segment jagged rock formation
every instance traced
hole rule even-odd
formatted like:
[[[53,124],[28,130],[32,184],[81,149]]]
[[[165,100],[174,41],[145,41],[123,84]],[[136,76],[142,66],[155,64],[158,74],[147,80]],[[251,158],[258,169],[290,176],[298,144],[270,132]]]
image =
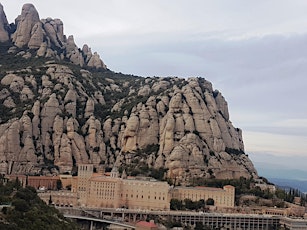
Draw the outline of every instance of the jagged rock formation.
[[[18,54],[26,58],[33,56],[42,57],[52,57],[61,60],[68,59],[73,63],[82,67],[91,67],[97,69],[106,69],[106,65],[102,61],[97,53],[92,54],[91,49],[85,44],[82,50],[78,48],[74,41],[73,35],[66,38],[63,31],[63,24],[61,20],[49,18],[45,19],[40,19],[37,11],[32,4],[25,4],[22,8],[21,14],[16,18],[15,23],[12,27],[16,27],[15,31],[11,30],[6,18],[6,16],[3,10],[3,7],[0,3],[0,42],[4,42],[11,41],[13,45],[9,50],[9,53]]]
[[[3,9],[3,7],[0,2],[0,42],[7,42],[9,39],[9,35],[8,30],[9,26],[5,13]]]
[[[12,45],[0,57],[2,65],[0,72],[0,173],[54,174],[74,171],[78,163],[93,163],[96,168],[118,166],[130,174],[141,173],[145,174],[153,169],[165,170],[167,177],[186,183],[193,177],[212,178],[222,178],[257,177],[257,173],[244,150],[241,130],[233,127],[229,117],[227,102],[219,91],[213,89],[210,82],[202,78],[144,78],[116,73],[106,69],[98,54],[92,53],[86,44],[81,51],[76,47],[72,37],[65,38],[63,34],[63,23],[59,20],[48,19],[39,20],[38,14],[33,5],[26,3],[20,17],[16,19],[17,29],[12,35]],[[4,63],[11,58],[23,59],[19,66],[12,68],[9,63]],[[90,72],[86,67],[100,68],[102,71]],[[53,57],[53,61],[47,61],[47,57]],[[58,60],[70,60],[66,64]],[[23,56],[28,53],[27,60]]]

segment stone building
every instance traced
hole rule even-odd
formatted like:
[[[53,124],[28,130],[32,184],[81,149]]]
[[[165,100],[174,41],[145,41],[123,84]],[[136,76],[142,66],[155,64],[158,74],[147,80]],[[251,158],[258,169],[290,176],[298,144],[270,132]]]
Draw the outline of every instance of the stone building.
[[[227,185],[222,188],[202,187],[174,187],[171,192],[171,194],[172,198],[180,200],[189,199],[193,201],[198,201],[202,199],[206,202],[209,198],[214,200],[214,206],[219,207],[234,207],[235,197],[235,189],[232,185]]]
[[[167,182],[162,182],[154,180],[150,178],[130,178],[122,180],[122,187],[121,198],[123,206],[131,208],[138,209],[166,210],[170,210],[170,187]]]
[[[27,179],[27,185],[35,188],[36,189],[43,189],[41,188],[48,190],[56,190],[57,188],[57,184],[60,179],[60,177],[58,176],[28,176]]]
[[[122,204],[120,194],[122,190],[122,181],[120,178],[108,177],[101,175],[93,174],[93,176],[89,179],[86,194],[86,200],[79,200],[81,206],[100,207],[114,208],[118,208],[122,206],[124,204]]]
[[[38,195],[45,203],[49,204],[50,203],[56,206],[74,207],[77,206],[77,193],[72,192],[69,190],[65,190],[55,191],[47,190],[49,191],[39,192],[38,191]]]
[[[36,189],[51,190],[57,190],[57,184],[60,179],[61,179],[60,176],[37,176],[17,175],[5,175],[5,179],[6,178],[11,181],[14,180],[18,179],[23,187],[28,186],[30,186]]]
[[[169,210],[170,206],[169,192],[170,188],[167,182],[163,182],[157,181],[151,178],[142,177],[138,178],[132,177],[126,179],[122,178],[119,178],[119,174],[116,168],[113,169],[109,176],[103,175],[104,174],[93,173],[93,166],[89,164],[87,165],[79,165],[78,170],[78,177],[72,180],[77,180],[72,183],[72,192],[76,192],[78,195],[78,205],[81,206],[96,207],[119,208],[123,207],[137,209],[164,210]]]

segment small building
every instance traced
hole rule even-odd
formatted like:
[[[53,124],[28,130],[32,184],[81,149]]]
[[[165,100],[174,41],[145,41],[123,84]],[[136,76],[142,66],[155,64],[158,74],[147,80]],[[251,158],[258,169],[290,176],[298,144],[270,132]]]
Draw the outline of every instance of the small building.
[[[157,230],[158,228],[158,227],[154,222],[154,221],[147,222],[145,221],[141,221],[137,223],[136,226],[136,230]]]
[[[59,191],[52,191],[38,192],[38,196],[46,203],[48,204],[50,203],[56,206],[74,207],[77,206],[77,194],[72,192],[68,190],[61,190]]]
[[[259,187],[262,191],[268,190],[273,193],[276,191],[276,187],[275,185],[266,183],[266,181],[265,181],[261,178],[257,178],[259,179],[254,179],[255,183],[255,187]]]
[[[23,188],[24,187],[27,185],[27,176],[25,175],[19,175],[21,174],[17,175],[15,174],[11,174],[9,175],[5,175],[5,179],[6,178],[10,181],[12,181],[18,179],[18,180],[21,184]]]
[[[60,179],[60,177],[58,176],[28,176],[27,179],[27,185],[36,188],[34,189],[44,188],[48,190],[56,190],[57,188],[57,184]]]
[[[122,180],[122,191],[120,195],[121,197],[123,206],[128,207],[134,209],[159,210],[170,210],[170,201],[169,197],[170,187],[167,182],[163,182],[155,180],[151,178],[142,177],[136,178],[129,178]]]
[[[281,216],[285,216],[286,214],[286,209],[280,208],[263,208],[262,210],[262,214],[268,215]]]
[[[107,229],[112,230],[131,230],[134,228],[125,227],[114,224],[110,224],[107,228]]]
[[[307,229],[307,220],[303,219],[296,219],[285,217],[284,217],[280,219],[280,225],[284,227],[285,229],[296,230],[303,230]]]
[[[262,191],[268,190],[273,193],[277,190],[276,189],[275,185],[268,184],[264,184],[259,183],[255,184],[255,187],[259,187]]]
[[[195,202],[196,201],[202,200],[206,201],[209,199],[213,199],[214,203],[214,206],[219,207],[234,207],[235,192],[235,188],[231,185],[227,185],[222,188],[202,187],[201,186],[197,187],[181,187],[181,186],[173,188],[171,193],[173,199],[183,200],[185,199],[189,199]]]

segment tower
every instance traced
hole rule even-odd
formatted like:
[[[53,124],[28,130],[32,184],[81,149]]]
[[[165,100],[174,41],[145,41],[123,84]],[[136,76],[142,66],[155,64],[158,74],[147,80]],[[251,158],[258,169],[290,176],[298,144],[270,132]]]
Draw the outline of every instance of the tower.
[[[90,179],[93,173],[93,165],[91,164],[81,164],[79,165],[78,166],[78,181],[77,192],[79,199],[79,205],[84,206],[86,205],[86,202],[89,191],[89,187]]]
[[[110,172],[110,177],[113,178],[118,178],[119,177],[119,173],[118,168],[114,166],[112,169],[111,174]]]

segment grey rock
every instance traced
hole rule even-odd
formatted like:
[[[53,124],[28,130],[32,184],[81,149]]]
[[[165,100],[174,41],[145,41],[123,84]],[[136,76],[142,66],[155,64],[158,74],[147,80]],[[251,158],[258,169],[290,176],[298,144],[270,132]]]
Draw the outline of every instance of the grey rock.
[[[3,9],[3,7],[0,2],[0,42],[5,42],[9,41],[9,34],[8,32],[9,24],[7,20],[6,15]]]
[[[20,47],[27,46],[31,38],[32,32],[33,27],[40,21],[38,13],[33,4],[25,4],[22,8],[21,16],[20,17],[16,19],[17,23],[17,27],[16,31],[13,35],[13,41],[17,47],[22,48]]]

